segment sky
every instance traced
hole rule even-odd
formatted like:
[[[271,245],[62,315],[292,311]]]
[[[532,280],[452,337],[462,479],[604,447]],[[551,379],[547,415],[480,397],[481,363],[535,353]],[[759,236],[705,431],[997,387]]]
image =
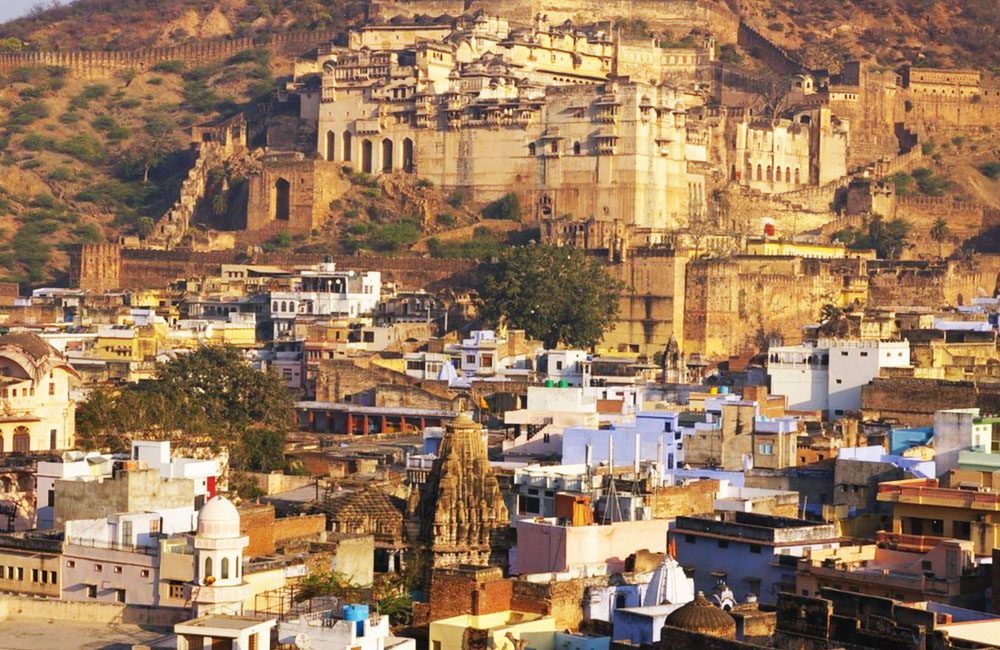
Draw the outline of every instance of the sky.
[[[0,22],[4,22],[8,20],[22,16],[26,13],[36,4],[38,4],[39,0],[0,0]],[[60,0],[64,2],[68,0]]]

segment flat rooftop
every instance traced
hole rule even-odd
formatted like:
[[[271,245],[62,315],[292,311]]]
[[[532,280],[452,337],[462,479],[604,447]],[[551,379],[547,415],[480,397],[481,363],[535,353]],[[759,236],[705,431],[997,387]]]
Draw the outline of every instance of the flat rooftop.
[[[0,622],[0,650],[37,650],[45,648],[58,648],[62,650],[127,650],[136,644],[147,644],[164,637],[164,632],[147,630],[135,625],[119,624],[113,625],[63,622],[40,619],[9,618]]]

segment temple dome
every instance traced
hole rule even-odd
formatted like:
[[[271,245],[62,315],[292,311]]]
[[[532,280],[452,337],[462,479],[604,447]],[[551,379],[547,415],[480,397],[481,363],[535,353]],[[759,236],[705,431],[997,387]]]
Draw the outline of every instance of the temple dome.
[[[235,506],[227,498],[220,496],[216,496],[207,502],[200,510],[198,516],[198,535],[202,537],[220,539],[240,537],[240,516]]]
[[[709,602],[705,597],[703,592],[699,591],[692,602],[686,604],[670,613],[665,620],[665,625],[727,639],[735,639],[736,629],[736,623],[731,615]]]

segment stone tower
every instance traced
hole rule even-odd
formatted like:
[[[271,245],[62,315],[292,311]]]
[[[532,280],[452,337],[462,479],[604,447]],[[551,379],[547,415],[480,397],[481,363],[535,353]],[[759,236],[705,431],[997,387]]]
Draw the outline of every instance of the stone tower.
[[[447,427],[436,459],[411,514],[419,521],[419,543],[428,554],[427,567],[432,568],[461,564],[505,566],[505,550],[498,540],[509,528],[509,516],[497,481],[489,465],[482,427],[463,414]]]

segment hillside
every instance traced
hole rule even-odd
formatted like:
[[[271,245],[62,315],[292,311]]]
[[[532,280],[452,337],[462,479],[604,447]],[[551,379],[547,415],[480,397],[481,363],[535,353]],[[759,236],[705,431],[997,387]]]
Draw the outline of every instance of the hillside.
[[[997,70],[1000,65],[1000,49],[996,45],[1000,36],[1000,4],[995,0],[964,0],[960,2],[946,2],[939,0],[740,0],[744,15],[770,39],[796,54],[811,67],[836,69],[842,61],[866,55],[875,57],[880,65],[892,66],[908,63],[920,65],[989,68]]]
[[[36,13],[27,17],[0,25],[0,39],[13,39],[0,47],[48,50],[116,50],[183,45],[198,39],[228,37],[262,36],[281,31],[335,27],[343,26],[363,15],[365,3],[353,0],[76,0],[72,4]]]

